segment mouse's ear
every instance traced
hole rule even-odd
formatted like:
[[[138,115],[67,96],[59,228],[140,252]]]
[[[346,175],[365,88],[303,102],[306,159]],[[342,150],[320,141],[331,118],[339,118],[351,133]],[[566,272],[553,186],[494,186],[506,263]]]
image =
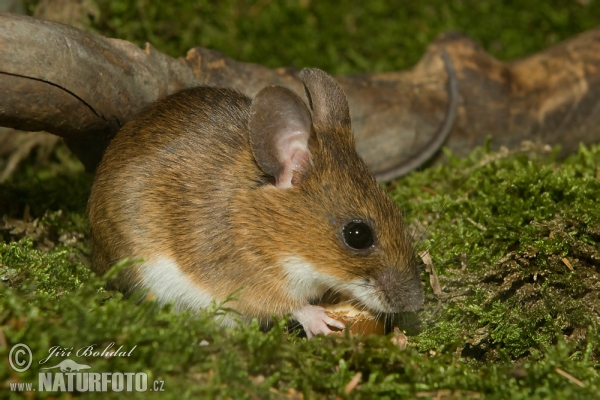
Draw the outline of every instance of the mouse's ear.
[[[350,131],[351,126],[350,115],[347,99],[340,85],[330,75],[319,69],[313,68],[307,68],[300,71],[300,78],[305,87],[306,95],[309,101],[313,116],[313,122],[315,126],[331,127],[340,126]]]
[[[253,100],[250,112],[249,124],[250,138],[253,154],[259,166],[266,174],[274,177],[278,188],[292,188],[296,183],[297,174],[301,174],[308,169],[310,158],[308,143],[311,134],[312,126],[310,113],[302,100],[291,90],[278,86],[270,86],[260,91]]]

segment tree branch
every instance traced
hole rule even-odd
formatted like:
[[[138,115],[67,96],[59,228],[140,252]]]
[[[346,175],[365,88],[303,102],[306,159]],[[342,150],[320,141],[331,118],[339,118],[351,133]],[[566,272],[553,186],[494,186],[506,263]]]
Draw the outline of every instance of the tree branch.
[[[491,57],[466,37],[455,34],[442,35],[429,46],[421,61],[410,71],[337,77],[349,100],[358,151],[379,179],[391,179],[423,164],[445,143],[455,153],[463,155],[492,135],[496,146],[516,147],[524,139],[552,144],[563,143],[565,152],[575,150],[578,142],[591,143],[600,140],[600,44],[600,30],[592,30],[530,57],[510,63],[503,63]],[[18,15],[0,14],[0,125],[28,131],[44,130],[62,137],[88,170],[94,170],[107,144],[121,126],[147,105],[180,89],[201,84],[232,87],[252,96],[265,86],[275,84],[286,86],[304,96],[297,70],[287,68],[271,69],[258,65],[234,61],[216,51],[197,47],[190,50],[186,57],[174,59],[147,45],[143,50],[129,42],[97,36],[69,26]]]

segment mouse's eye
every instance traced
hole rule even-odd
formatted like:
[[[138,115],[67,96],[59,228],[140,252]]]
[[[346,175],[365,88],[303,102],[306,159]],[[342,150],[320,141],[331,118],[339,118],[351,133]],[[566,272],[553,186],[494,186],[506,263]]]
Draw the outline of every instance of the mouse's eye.
[[[373,234],[371,228],[367,224],[362,221],[353,221],[344,226],[343,231],[343,237],[346,245],[353,249],[358,250],[362,250],[367,248],[373,245],[374,241]]]

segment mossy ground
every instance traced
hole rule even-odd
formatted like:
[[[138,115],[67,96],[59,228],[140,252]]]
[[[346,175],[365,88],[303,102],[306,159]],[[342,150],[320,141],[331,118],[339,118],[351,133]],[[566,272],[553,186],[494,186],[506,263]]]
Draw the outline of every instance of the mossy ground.
[[[387,190],[403,209],[418,239],[417,249],[430,251],[443,293],[435,297],[424,272],[428,300],[421,314],[421,333],[409,337],[409,347],[401,351],[385,337],[323,337],[308,341],[288,333],[282,320],[265,334],[255,324],[235,330],[220,329],[212,320],[221,310],[217,307],[198,316],[158,308],[151,297],[140,304],[103,289],[104,281],[90,273],[85,206],[92,179],[61,145],[45,165],[27,162],[0,189],[0,338],[0,357],[5,361],[12,344],[28,343],[36,361],[45,358],[53,345],[76,349],[94,344],[101,350],[111,343],[134,350],[128,358],[71,357],[97,371],[147,372],[150,380],[164,380],[164,390],[156,398],[412,398],[416,397],[525,399],[548,398],[600,398],[600,197],[600,146],[586,147],[562,161],[542,147],[528,146],[495,154],[483,147],[462,160],[447,154],[445,163],[390,183]],[[503,58],[521,56],[600,23],[600,2],[592,0],[577,2],[432,2],[420,7],[380,2],[249,2],[151,2],[97,2],[101,8],[92,26],[106,35],[141,41],[151,39],[158,48],[178,56],[194,44],[217,48],[235,58],[273,66],[319,66],[333,73],[400,69],[417,61],[425,46],[439,32],[453,28],[472,35],[489,50]],[[0,363],[0,396],[19,397],[9,391],[9,382],[37,382],[38,368],[16,374],[6,362]],[[360,373],[360,380],[349,395],[344,392],[349,382]],[[30,397],[69,397],[59,393],[30,393]],[[97,398],[121,398],[123,393],[96,393]],[[150,393],[132,393],[126,396],[144,398]],[[56,357],[50,366],[65,358]]]

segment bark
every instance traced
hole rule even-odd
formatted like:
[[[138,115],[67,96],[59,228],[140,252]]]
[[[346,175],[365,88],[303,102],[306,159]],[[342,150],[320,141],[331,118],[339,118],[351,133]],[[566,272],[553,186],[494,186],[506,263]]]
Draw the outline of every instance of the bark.
[[[379,180],[389,180],[420,166],[434,155],[443,144],[459,155],[464,155],[491,135],[495,146],[516,147],[524,140],[563,145],[564,153],[575,150],[579,142],[594,143],[600,140],[600,43],[600,30],[592,30],[529,57],[509,63],[498,61],[483,51],[469,38],[456,34],[443,35],[431,43],[420,62],[411,70],[396,72],[336,77],[348,96],[358,150]],[[270,69],[263,66],[235,61],[216,51],[198,47],[191,49],[185,57],[174,59],[147,45],[143,50],[129,42],[97,36],[69,26],[18,15],[0,13],[0,126],[32,131],[44,130],[62,137],[88,170],[94,170],[107,144],[121,126],[148,104],[180,89],[201,84],[232,87],[252,96],[265,86],[274,84],[285,85],[304,97],[297,70],[289,68]]]

